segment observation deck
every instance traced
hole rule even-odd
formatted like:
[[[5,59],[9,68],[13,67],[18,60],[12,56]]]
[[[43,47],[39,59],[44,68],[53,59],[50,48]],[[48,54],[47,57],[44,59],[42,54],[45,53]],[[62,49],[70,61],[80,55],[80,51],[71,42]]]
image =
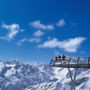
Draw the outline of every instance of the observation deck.
[[[49,66],[52,67],[57,67],[68,68],[69,74],[70,72],[70,76],[72,83],[72,85],[71,90],[76,90],[75,86],[75,82],[77,74],[78,67],[79,68],[90,68],[90,57],[79,57],[65,58],[61,58],[57,57],[59,58],[56,57],[55,59],[51,59]],[[75,70],[74,79],[70,70],[70,68],[75,68]]]
[[[70,68],[90,68],[90,57],[74,57],[70,58],[64,58],[64,60],[61,59],[60,61],[60,58],[57,58],[57,60],[55,59],[51,59],[49,66],[52,67],[57,67]]]

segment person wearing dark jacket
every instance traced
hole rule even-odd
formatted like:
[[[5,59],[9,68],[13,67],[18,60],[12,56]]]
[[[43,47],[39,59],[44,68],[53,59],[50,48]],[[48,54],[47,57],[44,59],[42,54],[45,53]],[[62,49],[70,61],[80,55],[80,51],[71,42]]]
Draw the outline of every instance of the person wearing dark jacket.
[[[62,60],[65,60],[66,56],[64,55],[63,54]]]
[[[58,60],[57,56],[56,59],[55,57],[56,61]]]
[[[58,60],[61,61],[61,56],[59,54]]]

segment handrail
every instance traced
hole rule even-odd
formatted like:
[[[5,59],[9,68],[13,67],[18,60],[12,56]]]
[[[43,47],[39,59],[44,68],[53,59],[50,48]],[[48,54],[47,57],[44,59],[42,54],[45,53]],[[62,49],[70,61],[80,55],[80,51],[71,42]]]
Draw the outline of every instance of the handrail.
[[[63,60],[63,58],[60,59],[60,61],[58,60],[58,57],[57,60],[56,59],[52,59],[49,65],[50,65],[50,67],[63,67],[63,68],[90,68],[90,57],[72,57],[72,58],[64,58],[64,59],[66,59],[66,60]],[[85,59],[80,60],[80,58],[87,58],[87,60]],[[73,63],[74,60],[71,61],[71,59],[75,59],[75,63]],[[58,62],[58,61],[62,63],[55,63]],[[68,59],[68,60],[67,60]],[[52,63],[53,62],[53,63]],[[65,62],[65,63],[64,62]],[[67,62],[67,63],[66,63]]]
[[[77,59],[78,57],[73,57],[71,58],[56,58],[58,59],[57,60],[62,59]],[[90,58],[90,57],[80,57],[78,58]],[[54,61],[55,60],[56,60],[57,59],[51,59]]]

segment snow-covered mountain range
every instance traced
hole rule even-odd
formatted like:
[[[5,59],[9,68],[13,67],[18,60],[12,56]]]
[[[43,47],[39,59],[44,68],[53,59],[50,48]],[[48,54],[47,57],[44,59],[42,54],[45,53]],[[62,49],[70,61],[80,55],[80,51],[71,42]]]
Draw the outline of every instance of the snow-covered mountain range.
[[[69,75],[68,70],[67,68],[52,68],[50,67],[46,64],[35,63],[33,64],[24,64],[18,61],[11,61],[13,62],[5,61],[0,61],[0,90],[70,90],[71,88],[71,80]],[[76,79],[76,89],[79,90],[90,90],[90,70],[88,69],[79,69],[77,78]],[[70,69],[72,70],[72,73],[74,73],[74,69]]]

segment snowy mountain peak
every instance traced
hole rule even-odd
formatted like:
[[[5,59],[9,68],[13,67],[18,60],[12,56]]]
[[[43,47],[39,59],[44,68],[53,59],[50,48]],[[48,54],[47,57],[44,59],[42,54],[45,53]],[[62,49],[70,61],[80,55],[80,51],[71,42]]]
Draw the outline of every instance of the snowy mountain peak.
[[[70,90],[71,86],[71,82],[69,72],[68,74],[68,69],[66,68],[52,68],[50,67],[46,64],[34,63],[36,64],[24,64],[21,62],[17,61],[7,62],[9,61],[4,62],[6,61],[0,61],[0,90]],[[76,79],[76,86],[77,90],[90,90],[90,85],[89,87],[90,79],[90,70],[88,69],[79,69],[77,78]],[[72,73],[74,73],[74,69],[70,69],[72,70]]]

